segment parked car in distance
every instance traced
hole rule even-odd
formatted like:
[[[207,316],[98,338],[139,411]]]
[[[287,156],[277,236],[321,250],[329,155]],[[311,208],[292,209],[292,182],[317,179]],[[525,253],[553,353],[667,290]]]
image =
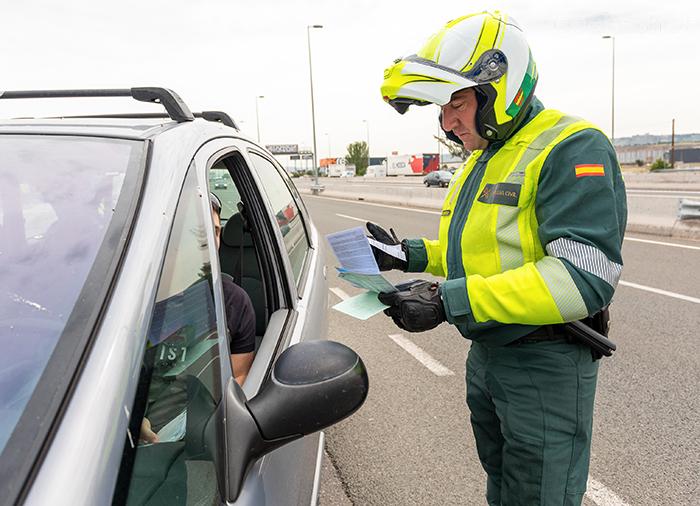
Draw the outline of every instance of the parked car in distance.
[[[453,174],[446,170],[439,170],[428,173],[423,180],[425,186],[429,187],[433,186],[446,187],[448,186]]]
[[[369,384],[363,361],[348,346],[326,340],[328,303],[324,244],[291,180],[269,151],[241,134],[228,116],[218,112],[192,113],[176,94],[164,88],[133,88],[124,90],[8,91],[0,94],[0,110],[5,99],[129,96],[137,100],[163,104],[168,114],[121,114],[86,117],[0,120],[0,269],[2,284],[0,302],[0,504],[145,505],[235,504],[239,506],[316,504],[324,449],[322,430],[355,412],[365,400]],[[234,381],[227,323],[227,310],[222,282],[228,275],[249,294],[255,314],[255,359],[242,387]],[[209,191],[221,201],[221,241],[216,240]]]

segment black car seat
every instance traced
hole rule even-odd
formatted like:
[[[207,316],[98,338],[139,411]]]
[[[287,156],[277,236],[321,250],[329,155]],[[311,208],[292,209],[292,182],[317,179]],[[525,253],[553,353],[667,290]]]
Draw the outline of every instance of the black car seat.
[[[240,213],[232,215],[223,228],[219,253],[220,263],[222,272],[233,277],[235,282],[245,290],[250,297],[255,312],[256,324],[256,336],[263,336],[266,324],[265,298],[263,284],[252,236],[248,230],[244,231]],[[236,279],[240,272],[241,279]]]

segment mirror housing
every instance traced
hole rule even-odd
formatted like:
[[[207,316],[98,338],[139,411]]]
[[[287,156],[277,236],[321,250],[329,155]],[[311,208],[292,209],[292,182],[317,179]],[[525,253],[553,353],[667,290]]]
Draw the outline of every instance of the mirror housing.
[[[247,472],[257,459],[277,448],[302,437],[332,425],[354,413],[363,404],[368,392],[368,378],[366,369],[361,359],[352,349],[334,341],[310,341],[299,343],[285,350],[276,361],[271,376],[256,396],[248,401],[239,385],[231,378],[226,395],[226,426],[228,446],[228,498],[232,501],[238,497]]]

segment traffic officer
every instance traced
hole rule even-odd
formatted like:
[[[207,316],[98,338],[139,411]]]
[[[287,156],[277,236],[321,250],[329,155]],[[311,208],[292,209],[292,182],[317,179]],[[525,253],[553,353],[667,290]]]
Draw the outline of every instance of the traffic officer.
[[[610,303],[622,270],[621,248],[627,215],[624,185],[614,149],[600,129],[586,121],[543,106],[534,93],[539,74],[522,30],[514,18],[498,12],[481,12],[450,21],[415,54],[397,60],[385,71],[382,98],[403,115],[410,105],[439,105],[441,126],[449,138],[471,150],[471,156],[454,175],[444,202],[437,240],[407,239],[401,241],[406,260],[373,249],[382,270],[395,268],[410,272],[427,272],[447,279],[439,285],[427,283],[399,293],[379,295],[396,324],[408,331],[422,332],[447,320],[472,342],[467,361],[467,402],[479,457],[487,476],[487,498],[489,505],[579,505],[586,490],[598,364],[590,349],[568,338],[562,323],[578,320],[602,322],[596,330],[606,333],[603,309]],[[390,245],[400,242],[376,225],[367,224],[373,237]]]

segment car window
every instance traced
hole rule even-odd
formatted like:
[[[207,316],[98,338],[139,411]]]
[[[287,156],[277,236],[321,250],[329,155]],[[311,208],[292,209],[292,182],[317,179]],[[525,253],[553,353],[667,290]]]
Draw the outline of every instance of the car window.
[[[220,217],[224,223],[234,214],[238,213],[237,204],[241,201],[239,193],[224,162],[221,161],[212,166],[209,172],[209,188],[220,200],[222,204],[222,209]]]
[[[50,360],[74,311],[94,301],[80,299],[79,295],[96,263],[103,240],[113,220],[128,168],[142,154],[142,143],[124,140],[62,136],[30,136],[0,135],[0,281],[0,344],[0,454],[15,430],[23,430],[17,424],[34,393],[52,386],[38,383],[41,375],[51,367]],[[103,283],[107,274],[95,271]]]
[[[132,411],[141,423],[132,422],[133,464],[127,493],[129,505],[161,504],[175,505],[214,504],[217,498],[216,457],[224,444],[216,414],[221,398],[219,352],[211,278],[211,266],[205,238],[205,226],[195,172],[192,167],[184,184],[173,224],[152,314],[150,328],[147,335],[137,396]]]
[[[264,193],[275,214],[276,222],[283,236],[284,244],[288,254],[296,282],[298,283],[300,278],[309,245],[303,222],[298,207],[292,194],[273,163],[264,157],[254,152],[249,153],[262,181]]]

